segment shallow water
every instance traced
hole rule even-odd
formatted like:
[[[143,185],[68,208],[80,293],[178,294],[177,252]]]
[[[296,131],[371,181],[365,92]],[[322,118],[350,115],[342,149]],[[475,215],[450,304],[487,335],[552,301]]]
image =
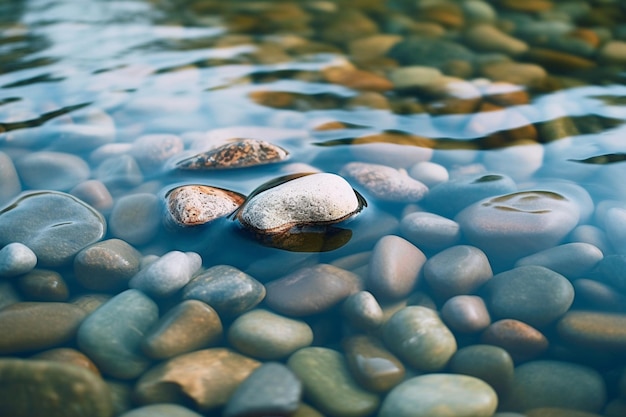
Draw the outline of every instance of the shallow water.
[[[248,195],[265,182],[289,173],[319,171],[339,173],[346,164],[357,161],[390,166],[413,175],[416,162],[432,161],[452,179],[471,174],[488,182],[491,175],[511,177],[517,190],[559,191],[570,197],[581,214],[577,224],[550,246],[574,242],[592,243],[606,255],[626,255],[626,148],[624,144],[626,112],[626,11],[619,1],[530,2],[536,9],[526,10],[516,1],[491,2],[485,15],[462,5],[483,2],[327,1],[141,1],[0,1],[0,148],[17,166],[22,181],[18,191],[0,179],[0,205],[9,204],[18,193],[35,189],[71,192],[79,183],[54,170],[28,185],[17,161],[39,151],[61,152],[81,157],[89,166],[88,178],[105,182],[113,201],[99,209],[108,220],[118,199],[137,193],[153,194],[164,204],[167,191],[184,184],[206,184]],[[366,277],[370,252],[380,238],[389,234],[405,236],[399,222],[411,212],[430,211],[452,219],[462,209],[450,211],[451,201],[388,201],[350,179],[369,205],[326,245],[318,243],[288,251],[261,244],[229,218],[197,229],[171,229],[159,217],[158,227],[148,241],[133,245],[144,255],[160,255],[176,250],[199,252],[205,268],[221,264],[233,265],[266,284],[301,267],[333,262]],[[289,159],[281,163],[238,170],[182,171],[174,168],[177,161],[234,138],[262,139],[289,150]],[[549,349],[532,359],[553,359],[589,365],[601,374],[609,395],[600,409],[586,410],[613,417],[626,408],[626,390],[617,383],[626,359],[623,352],[608,348],[610,360],[600,360],[607,351],[595,346],[587,358],[578,345],[564,345],[553,323],[542,329],[552,344]],[[572,309],[610,311],[624,318],[624,286],[608,285],[596,293],[584,282],[573,285],[577,292]],[[316,332],[314,344],[338,348],[341,337],[353,331],[341,328],[338,310],[307,318]],[[408,57],[392,47],[412,36],[449,41],[470,50]],[[149,147],[138,149],[137,139],[156,134],[176,135],[185,148],[165,158],[149,160]],[[494,27],[527,45],[522,52],[511,52],[519,45],[494,47],[468,36],[469,29],[482,23]],[[433,83],[411,80],[397,69],[412,66],[438,68]],[[494,274],[512,269],[518,259],[534,252],[500,256],[488,251]],[[72,270],[65,265],[56,268],[69,281],[72,298],[89,292],[72,281]],[[581,276],[566,276],[571,282],[585,278],[607,284],[602,272],[588,270]],[[533,67],[496,72],[497,63],[530,63]],[[457,335],[459,346],[477,344],[480,335]],[[416,289],[434,298],[439,308],[444,301],[425,284]],[[128,169],[128,154],[142,162],[135,171]],[[418,247],[430,258],[445,248]],[[105,160],[118,162],[111,171],[101,168]],[[607,50],[611,41],[622,49],[617,54]],[[177,301],[160,301],[163,312]],[[475,243],[467,235],[454,244]],[[105,238],[122,237],[110,228]],[[358,43],[381,34],[375,43]],[[25,358],[35,352],[15,352]],[[403,295],[391,305],[411,298]]]

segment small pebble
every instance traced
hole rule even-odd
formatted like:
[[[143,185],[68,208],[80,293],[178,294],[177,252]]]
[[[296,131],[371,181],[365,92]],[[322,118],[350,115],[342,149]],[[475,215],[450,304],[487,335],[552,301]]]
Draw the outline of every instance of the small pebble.
[[[183,151],[184,147],[183,140],[178,136],[170,134],[149,134],[141,136],[134,141],[130,150],[130,154],[134,157],[143,172],[147,173],[159,170],[164,165],[167,160]]]
[[[135,408],[120,415],[119,417],[202,417],[202,415],[178,404],[154,404]]]
[[[626,347],[626,314],[610,313],[586,311],[569,311],[557,324],[557,329],[558,333],[562,339],[571,344],[584,348],[598,349],[602,351],[614,351],[618,352]]]
[[[427,212],[414,212],[403,217],[400,226],[400,232],[405,238],[422,250],[433,251],[438,251],[447,248],[456,244],[460,241],[460,226],[454,221],[436,214]]]
[[[136,160],[131,156],[126,153],[121,155],[107,158],[98,165],[94,172],[95,179],[103,183],[106,187],[110,189],[134,187],[139,185],[144,181],[144,177]]]
[[[199,254],[192,252],[171,251],[165,254],[158,259],[139,271],[129,282],[129,287],[140,290],[149,295],[157,297],[167,297],[172,295],[185,286],[202,265],[202,259]]]
[[[28,301],[46,301],[55,302],[67,301],[69,297],[69,290],[67,285],[61,274],[53,270],[35,269],[28,273],[17,278],[17,285],[21,292]]]
[[[459,295],[450,298],[445,302],[441,309],[441,316],[446,325],[453,331],[461,333],[474,333],[479,332],[487,328],[491,323],[491,319],[485,303],[481,297],[469,295]]]
[[[549,344],[548,340],[541,332],[529,325],[520,321],[513,319],[504,319],[493,322],[481,335],[481,342],[485,344],[494,345],[505,349],[516,362],[524,361],[538,357],[545,352]]]
[[[288,157],[288,152],[284,149],[278,146],[264,141],[252,139],[241,139],[193,156],[178,162],[175,167],[184,170],[201,170],[224,169],[243,168],[280,162],[284,160]]]
[[[143,245],[151,241],[156,235],[159,229],[161,222],[161,206],[158,199],[155,195],[146,193],[139,193],[124,196],[118,199],[113,206],[109,219],[110,231],[113,236],[127,242],[132,245]]]
[[[422,161],[424,162],[419,162],[413,165],[409,168],[408,173],[411,177],[423,183],[430,188],[438,184],[449,180],[449,174],[447,169],[442,165],[428,161]]]
[[[372,330],[377,328],[383,323],[384,319],[383,311],[380,305],[374,296],[369,291],[359,291],[347,297],[343,303],[342,308],[342,312],[350,325],[362,330]]]
[[[476,344],[459,349],[451,359],[449,365],[451,372],[460,374],[469,375],[480,379],[486,382],[501,396],[505,394],[511,388],[514,376],[514,364],[510,355],[503,349],[497,346]]]
[[[27,246],[18,242],[14,242],[8,244],[1,249],[0,250],[0,277],[11,277],[27,273],[35,267],[37,263],[37,255]]]
[[[533,265],[540,266],[550,269],[570,279],[580,278],[587,275],[603,257],[602,251],[594,245],[580,242],[575,242],[561,245],[538,252],[520,259],[515,264],[516,267]]]
[[[42,151],[28,154],[16,160],[15,165],[20,178],[24,186],[30,189],[67,191],[83,181],[87,180],[90,175],[90,169],[86,162],[81,158],[72,154],[67,153]]]
[[[70,190],[70,194],[71,194],[88,204],[97,210],[101,212],[110,210],[114,203],[112,195],[104,183],[98,180],[87,180],[78,184]]]
[[[126,242],[119,239],[108,239],[93,244],[80,251],[74,259],[74,274],[77,282],[86,289],[98,291],[119,291],[127,288],[129,280],[140,271],[141,253]]]

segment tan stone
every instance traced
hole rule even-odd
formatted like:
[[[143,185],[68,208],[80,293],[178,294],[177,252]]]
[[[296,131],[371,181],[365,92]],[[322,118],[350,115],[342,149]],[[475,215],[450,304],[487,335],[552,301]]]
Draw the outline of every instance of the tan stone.
[[[464,16],[460,7],[454,3],[443,3],[439,4],[434,4],[420,8],[417,15],[420,20],[423,20],[437,23],[445,27],[452,28],[458,28],[464,25]]]
[[[620,352],[626,349],[626,314],[621,314],[585,311],[570,311],[557,323],[557,329],[560,336],[566,341],[577,346],[591,348],[616,351]]]
[[[547,74],[545,69],[535,64],[530,64],[504,61],[506,62],[496,62],[487,64],[482,67],[480,71],[482,75],[494,81],[503,81],[518,85],[527,86],[533,88],[537,88],[542,86],[546,80]]]
[[[97,367],[92,361],[91,359],[78,350],[71,348],[56,348],[41,352],[31,357],[32,359],[52,361],[79,366],[91,371],[97,375],[101,375]]]
[[[607,42],[599,51],[599,56],[601,60],[608,63],[622,65],[626,64],[626,41],[619,41],[616,40]]]
[[[377,74],[357,69],[347,68],[344,66],[339,67],[329,67],[322,70],[322,73],[326,81],[331,83],[338,84],[358,90],[364,90],[382,92],[393,89],[393,84],[386,78]]]
[[[492,25],[484,24],[472,26],[472,27],[465,32],[464,41],[470,46],[475,49],[488,52],[497,52],[512,55],[518,55],[528,51],[528,45],[524,42],[509,35],[501,31]]]
[[[355,60],[364,61],[384,56],[394,44],[402,40],[402,37],[398,35],[388,34],[378,34],[367,37],[356,39],[352,41],[348,44],[348,49],[351,55]]]
[[[544,48],[531,48],[525,56],[527,59],[554,71],[564,72],[589,69],[595,67],[596,65],[594,61],[568,53]]]
[[[543,334],[534,328],[520,321],[512,319],[503,319],[493,323],[481,334],[481,342],[501,347],[507,351],[515,361],[522,361],[534,358],[543,353],[548,348],[548,340]]]
[[[501,0],[500,3],[502,7],[517,11],[524,12],[539,12],[548,10],[552,9],[553,5],[552,1],[546,0]]]

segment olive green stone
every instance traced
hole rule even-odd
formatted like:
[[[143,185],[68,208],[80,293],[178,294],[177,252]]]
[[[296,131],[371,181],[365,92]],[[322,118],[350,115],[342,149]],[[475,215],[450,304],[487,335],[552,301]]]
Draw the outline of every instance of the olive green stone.
[[[353,417],[368,416],[376,410],[379,404],[379,397],[375,394],[366,391],[359,386],[350,373],[344,358],[339,352],[328,348],[318,347],[308,347],[299,350],[290,357],[287,364],[302,382],[305,396],[311,403],[325,414],[331,417]]]
[[[514,363],[507,351],[499,347],[490,345],[471,345],[458,350],[451,359],[449,364],[450,372],[472,376],[480,379],[486,382],[500,394],[506,392],[510,387],[512,383],[514,374]]]
[[[371,391],[378,392],[384,392],[388,391],[403,380],[405,373],[405,369],[402,363],[390,352],[384,347],[380,341],[372,337],[363,335],[349,337],[343,341],[342,345],[345,351],[348,367],[355,378],[363,387]]]
[[[66,301],[69,297],[69,290],[65,281],[61,275],[56,271],[40,269],[34,269],[28,273],[19,277],[17,281],[18,286],[23,295],[30,301],[46,301],[59,302]]]
[[[83,368],[49,361],[10,359],[0,359],[0,415],[14,417],[109,417],[113,416],[113,411],[110,393],[106,384],[101,378],[92,372]]]
[[[383,323],[384,317],[383,310],[374,296],[369,291],[359,291],[349,296],[342,304],[342,313],[351,325],[359,329],[365,330],[369,330],[377,328]]]

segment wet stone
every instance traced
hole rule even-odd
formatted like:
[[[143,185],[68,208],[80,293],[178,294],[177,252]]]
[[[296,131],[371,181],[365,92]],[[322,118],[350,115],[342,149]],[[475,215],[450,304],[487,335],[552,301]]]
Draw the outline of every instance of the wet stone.
[[[57,192],[40,191],[22,194],[0,212],[0,245],[4,246],[14,242],[20,242],[28,247],[36,254],[39,265],[43,267],[64,265],[71,261],[76,254],[85,247],[101,239],[106,231],[106,223],[104,218],[94,209],[71,195]]]
[[[114,237],[124,240],[133,245],[142,245],[151,241],[156,235],[159,229],[161,222],[161,205],[158,199],[155,195],[147,193],[139,193],[137,194],[125,195],[117,200],[113,207],[109,218],[109,222],[111,233]]]
[[[101,212],[110,210],[113,205],[113,197],[105,184],[98,180],[88,180],[80,183],[70,190],[70,194],[74,195],[77,198],[82,200],[96,209]]]
[[[282,417],[292,416],[298,408],[302,391],[302,384],[290,369],[278,362],[267,362],[252,372],[237,388],[225,406],[223,414],[224,417],[245,417],[258,415]]]
[[[476,377],[486,382],[500,395],[506,393],[510,388],[512,384],[514,375],[514,364],[512,359],[506,350],[496,346],[476,344],[459,349],[450,360],[449,367],[451,372]]]
[[[429,189],[422,183],[410,177],[405,171],[401,171],[391,167],[383,165],[358,162],[352,162],[347,164],[341,169],[340,174],[348,178],[353,180],[363,188],[367,193],[380,200],[385,201],[405,203],[417,202],[422,199]]]
[[[0,310],[12,304],[17,303],[21,301],[21,297],[12,283],[3,279],[0,283]]]
[[[256,309],[245,313],[238,317],[231,325],[228,331],[228,340],[233,347],[242,353],[256,358],[270,360],[284,358],[299,349],[310,345],[313,340],[313,332],[311,328],[306,322],[285,317],[266,310]]]
[[[242,168],[280,162],[286,159],[289,153],[286,150],[276,145],[264,141],[252,139],[243,139],[235,142],[228,143],[211,150],[190,157],[178,162],[175,167],[184,170],[202,170],[223,169]]]
[[[438,251],[454,245],[458,243],[460,239],[460,226],[455,221],[433,213],[425,212],[414,212],[403,217],[400,224],[400,229],[401,235],[422,250],[431,251]]]
[[[347,297],[342,305],[342,313],[349,323],[356,328],[363,330],[370,330],[378,328],[384,322],[384,316],[382,308],[374,296],[369,291],[359,291]]]
[[[529,325],[520,321],[513,319],[503,319],[493,322],[481,335],[481,342],[487,344],[497,346],[506,350],[514,360],[518,362],[535,358],[539,356],[547,350],[549,343],[547,339],[540,331]]]
[[[71,300],[71,304],[76,306],[83,310],[85,313],[90,314],[98,308],[107,301],[113,297],[111,295],[99,293],[95,294],[83,294],[76,297]]]
[[[183,289],[182,295],[184,299],[194,299],[202,301],[214,308],[220,316],[236,316],[253,308],[265,298],[266,290],[264,286],[254,278],[234,267],[226,265],[216,265],[206,270],[192,279]]]
[[[108,158],[102,161],[97,167],[94,172],[95,179],[103,183],[107,187],[112,189],[138,186],[143,182],[144,177],[138,164],[132,156],[127,154],[123,154],[118,156]]]
[[[63,277],[56,271],[40,269],[34,269],[28,273],[17,278],[17,285],[21,292],[28,301],[46,301],[57,302],[66,301],[69,297],[69,289]]]
[[[521,54],[528,50],[528,45],[524,42],[509,35],[499,30],[494,26],[486,24],[481,25],[476,25],[467,30],[464,36],[464,41],[471,47],[477,50],[488,52],[498,52],[513,56]]]
[[[5,153],[0,151],[0,206],[2,206],[11,199],[15,197],[22,189],[20,181],[14,164],[10,156]]]
[[[154,404],[141,407],[135,408],[120,415],[119,417],[202,417],[202,415],[178,404]]]
[[[542,407],[527,411],[525,414],[526,417],[602,417],[609,414],[601,414],[591,413],[583,411],[574,410],[570,408],[562,407],[564,408],[556,407]]]
[[[546,249],[520,259],[515,264],[516,267],[533,265],[542,266],[563,275],[569,279],[579,278],[587,275],[603,258],[603,254],[601,250],[592,244],[580,242],[573,242]]]
[[[544,68],[535,64],[521,63],[505,61],[501,62],[495,62],[482,66],[480,70],[480,74],[494,81],[502,81],[533,88],[541,87],[545,82],[548,75]]]
[[[199,254],[192,252],[171,251],[165,254],[139,271],[129,282],[129,287],[137,289],[149,295],[157,297],[167,297],[172,295],[182,288],[190,281],[192,277],[202,266],[202,259]]]
[[[302,382],[304,395],[309,401],[326,415],[333,417],[363,417],[369,415],[375,411],[379,404],[379,397],[375,394],[369,392],[360,387],[351,375],[347,366],[345,359],[342,354],[332,349],[321,347],[309,347],[301,349],[292,355],[287,362],[288,366]]]
[[[228,216],[241,206],[245,199],[245,196],[235,192],[215,187],[200,185],[185,185],[171,190],[166,194],[168,215],[173,222],[179,226],[194,226],[201,225],[222,217]]]
[[[626,292],[626,254],[613,254],[605,256],[597,265],[595,269],[592,272],[592,277],[597,278],[602,282],[606,283],[614,287],[621,292]]]
[[[98,366],[103,373],[119,379],[132,379],[142,374],[148,367],[151,362],[140,352],[140,344],[150,328],[158,320],[158,307],[154,302],[141,292],[131,289],[117,295],[106,302],[84,320],[78,331],[78,345]]]
[[[148,173],[162,168],[166,161],[184,150],[184,144],[182,139],[176,135],[168,134],[150,134],[141,136],[134,141],[130,150],[130,153],[136,160],[143,172]]]
[[[388,54],[391,58],[395,59],[403,66],[411,65],[428,66],[443,69],[452,62],[457,61],[461,61],[472,62],[474,58],[473,52],[461,45],[453,42],[441,39],[415,36],[404,40],[398,43],[392,47]]]
[[[70,348],[56,348],[44,351],[30,357],[30,359],[51,361],[78,366],[91,371],[97,375],[101,375],[95,364],[85,355],[76,349]]]
[[[404,89],[418,89],[427,87],[437,80],[442,77],[442,73],[436,68],[425,66],[404,66],[391,70],[390,77],[395,89],[403,90]]]
[[[461,333],[474,333],[479,332],[487,328],[491,323],[491,319],[485,303],[481,297],[469,295],[459,295],[450,298],[445,302],[441,309],[441,316],[444,322],[451,330]]]
[[[378,414],[379,417],[442,417],[454,415],[460,417],[491,417],[496,409],[498,402],[497,395],[489,385],[477,378],[465,375],[445,374],[429,374],[408,379],[393,389],[385,399]]]
[[[11,277],[27,273],[33,269],[37,263],[37,256],[30,248],[23,244],[18,242],[14,242],[8,244],[1,249],[0,250],[0,277]]]
[[[428,161],[421,161],[423,162],[418,162],[409,168],[408,172],[411,177],[423,183],[430,188],[438,184],[449,180],[449,174],[447,169],[442,165]]]
[[[590,309],[604,311],[613,311],[617,312],[622,311],[626,308],[626,295],[619,292],[614,288],[599,281],[588,279],[578,279],[573,282],[575,293],[575,304],[583,306]]]
[[[146,334],[141,343],[142,350],[149,357],[157,359],[164,359],[210,346],[221,339],[223,329],[221,321],[215,310],[207,304],[197,300],[185,300],[170,310],[154,324]]]
[[[84,416],[99,417],[113,417],[113,410],[110,392],[106,384],[99,376],[88,370],[75,366],[69,366],[57,362],[38,360],[0,359],[0,380],[4,381],[0,388],[0,414],[15,417],[80,417]]]
[[[126,242],[119,239],[108,239],[89,246],[80,251],[74,259],[74,272],[77,282],[86,289],[98,291],[115,291],[125,289],[132,277],[140,271],[141,253]]]
[[[626,346],[626,314],[609,313],[586,311],[569,311],[557,324],[557,330],[562,339],[567,342],[579,347],[598,349],[604,351],[622,351]]]
[[[35,189],[46,189],[60,191],[67,191],[90,177],[90,169],[86,162],[81,158],[72,154],[57,152],[41,152],[36,152],[23,156],[15,161],[15,165],[20,178],[26,188]]]
[[[323,312],[338,304],[352,294],[362,290],[362,283],[357,275],[349,271],[327,264],[320,264],[315,266],[301,268],[288,275],[266,284],[267,292],[266,303],[271,309],[288,316],[305,316]]]

